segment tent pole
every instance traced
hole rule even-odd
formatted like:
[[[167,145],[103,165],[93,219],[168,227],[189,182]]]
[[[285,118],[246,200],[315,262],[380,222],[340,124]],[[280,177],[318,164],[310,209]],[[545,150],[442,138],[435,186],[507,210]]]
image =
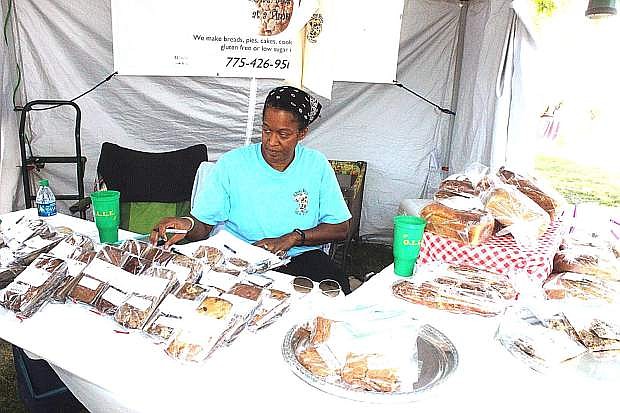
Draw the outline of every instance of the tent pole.
[[[246,146],[250,145],[253,131],[254,121],[256,109],[257,93],[257,81],[255,77],[252,77],[250,81],[249,93],[247,118],[246,127],[246,134],[244,144]]]
[[[451,103],[450,107],[453,112],[458,113],[457,109],[458,103],[460,84],[462,69],[462,64],[464,49],[464,41],[466,29],[467,17],[469,2],[467,1],[460,1],[459,29],[456,50],[454,76]],[[448,131],[447,154],[445,164],[442,166],[443,178],[447,177],[450,173],[450,169],[452,158],[452,147],[456,116],[450,116]]]

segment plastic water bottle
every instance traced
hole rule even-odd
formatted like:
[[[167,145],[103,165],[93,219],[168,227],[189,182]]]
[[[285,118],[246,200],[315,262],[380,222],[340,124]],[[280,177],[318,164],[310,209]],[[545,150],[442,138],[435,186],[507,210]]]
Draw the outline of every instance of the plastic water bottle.
[[[41,179],[39,182],[39,188],[36,197],[36,201],[37,209],[39,217],[45,218],[53,216],[57,214],[56,205],[56,201],[55,197],[53,193],[49,187],[49,181],[46,179]]]

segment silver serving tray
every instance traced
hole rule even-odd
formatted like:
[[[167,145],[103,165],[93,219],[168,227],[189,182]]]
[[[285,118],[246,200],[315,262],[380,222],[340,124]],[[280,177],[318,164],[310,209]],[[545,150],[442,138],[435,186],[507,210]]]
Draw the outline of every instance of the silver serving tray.
[[[421,329],[417,340],[419,367],[419,378],[412,391],[387,393],[368,391],[361,389],[353,389],[345,384],[330,382],[323,378],[314,375],[303,366],[296,357],[295,350],[306,343],[309,338],[308,331],[298,324],[287,332],[282,345],[282,353],[285,360],[295,375],[312,386],[327,393],[352,400],[378,403],[404,403],[418,400],[430,390],[445,381],[458,366],[458,354],[455,347],[445,335],[430,325],[424,325]]]

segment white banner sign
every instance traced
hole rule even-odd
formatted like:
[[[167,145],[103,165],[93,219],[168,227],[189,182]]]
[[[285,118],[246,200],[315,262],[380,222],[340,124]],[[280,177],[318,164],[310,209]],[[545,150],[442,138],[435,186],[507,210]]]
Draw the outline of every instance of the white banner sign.
[[[115,70],[122,75],[167,75],[277,78],[299,78],[301,73],[301,50],[303,27],[317,8],[317,0],[236,0],[216,1],[194,0],[112,0],[112,14]]]

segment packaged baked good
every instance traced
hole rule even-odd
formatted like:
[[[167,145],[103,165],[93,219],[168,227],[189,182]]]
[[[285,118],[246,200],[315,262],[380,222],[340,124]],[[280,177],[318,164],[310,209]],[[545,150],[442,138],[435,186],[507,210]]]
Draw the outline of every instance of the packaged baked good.
[[[443,199],[457,196],[460,197],[464,197],[468,198],[477,196],[474,186],[469,178],[464,175],[452,175],[441,182],[437,191],[434,196],[434,200]]]
[[[509,170],[502,166],[497,173],[502,182],[514,186],[548,213],[552,221],[563,212],[567,204],[564,198],[554,189],[549,185],[542,182],[533,177],[529,177],[525,175]]]
[[[138,257],[143,257],[143,255],[151,246],[147,242],[139,240],[133,239],[127,239],[121,244],[120,249],[128,253]]]
[[[77,281],[67,296],[77,303],[87,304],[91,306],[94,305],[95,300],[103,290],[107,284],[98,279],[86,274],[78,275]]]
[[[96,300],[94,304],[95,309],[104,315],[113,316],[121,305],[125,302],[128,297],[126,292],[108,284],[101,294]]]
[[[208,287],[204,287],[199,284],[191,283],[183,283],[178,290],[174,295],[180,299],[191,300],[195,300],[203,294],[207,292]]]
[[[224,343],[226,334],[234,324],[234,320],[230,319],[226,320],[220,320],[207,318],[196,322],[184,322],[184,326],[174,336],[164,350],[167,355],[177,360],[187,362],[202,362],[212,355],[215,350]]]
[[[173,270],[161,267],[155,266],[151,266],[141,273],[141,276],[147,277],[151,277],[160,278],[168,280],[176,281],[176,274]]]
[[[241,270],[235,268],[227,267],[223,265],[216,265],[212,267],[211,268],[209,272],[227,274],[234,276],[238,276],[241,274]]]
[[[123,264],[128,255],[127,253],[119,248],[108,245],[106,245],[97,253],[96,258],[109,263],[117,267],[122,267]]]
[[[255,285],[240,282],[235,284],[227,293],[235,295],[254,301],[258,301],[261,296],[263,289]]]
[[[493,188],[481,196],[486,208],[501,224],[505,226],[498,234],[499,236],[511,233],[518,245],[533,245],[547,230],[551,222],[549,214],[529,198],[514,187],[506,185],[500,185]]]
[[[76,253],[76,250],[82,251],[90,251],[94,250],[94,244],[92,240],[88,237],[77,233],[74,233],[69,236],[65,238],[60,242],[56,246],[50,250],[50,254],[59,258],[68,258]]]
[[[179,282],[198,282],[202,275],[203,271],[203,264],[198,260],[179,254],[173,254],[172,258],[164,264],[164,268],[169,269],[174,271]]]
[[[133,293],[131,293],[125,301],[119,306],[114,315],[114,318],[117,323],[122,326],[129,329],[142,329],[148,320],[156,306],[156,299],[153,297],[143,296]]]
[[[262,298],[260,306],[258,307],[248,325],[248,328],[253,331],[263,328],[271,324],[275,321],[287,311],[290,305],[290,293],[275,289],[268,289]]]
[[[86,249],[79,247],[72,251],[70,256],[65,259],[67,266],[67,275],[52,294],[51,301],[53,303],[64,303],[68,294],[75,286],[78,281],[77,278],[88,264],[93,260],[96,254],[95,250]],[[89,248],[87,244],[85,248]]]
[[[8,285],[22,272],[27,268],[27,266],[15,264],[4,268],[0,267],[0,289],[4,288]]]
[[[207,286],[212,286],[225,291],[229,291],[233,286],[239,282],[239,278],[235,276],[225,273],[214,271],[207,271],[200,279],[200,284]]]
[[[437,202],[434,202],[424,207],[421,211],[421,215],[427,222],[425,230],[444,237],[450,238],[469,245],[475,246],[483,243],[489,240],[493,234],[494,226],[494,219],[491,214],[480,210],[473,210],[465,211],[454,209]]]
[[[151,261],[160,266],[164,266],[172,260],[173,260],[175,255],[173,252],[169,251],[149,245],[147,249],[144,251],[140,257]]]
[[[546,295],[548,299],[563,299],[569,297],[592,302],[597,300],[601,300],[611,304],[620,301],[620,282],[609,280],[595,276],[584,274],[569,272],[554,274],[547,280],[543,286]]]
[[[620,262],[610,251],[592,247],[572,247],[557,252],[554,258],[553,265],[553,270],[558,273],[565,272],[571,272],[584,274],[588,274],[611,280],[620,281]]]
[[[259,302],[251,300],[232,294],[224,294],[218,297],[210,296],[205,296],[197,309],[196,314],[219,320],[233,320],[230,330],[226,334],[224,341],[227,344],[232,342],[245,328],[252,316],[259,303]]]
[[[382,392],[411,391],[418,378],[417,341],[420,325],[403,312],[388,311],[375,307],[355,307],[329,315],[319,315],[303,327],[308,331],[307,336],[300,335],[301,339],[295,351],[298,361],[313,374],[328,381],[339,383],[352,389],[362,389],[367,391]]]
[[[580,341],[584,345],[591,351],[616,351],[620,350],[620,317],[615,306],[603,305],[598,306],[572,306],[564,309],[564,313],[568,321],[575,331]]]
[[[421,270],[415,280],[411,281],[406,280],[397,282],[391,287],[395,296],[410,302],[438,309],[442,309],[457,313],[474,314],[485,316],[492,316],[501,314],[508,305],[517,297],[517,293],[508,279],[504,276],[476,270],[466,267],[447,266],[434,269],[427,269]]]
[[[218,319],[224,319],[229,318],[232,308],[232,303],[224,298],[211,296],[207,296],[209,297],[205,297],[198,307],[196,311],[200,314],[208,315],[210,317]]]
[[[124,270],[134,275],[138,275],[142,273],[152,266],[152,262],[148,260],[140,258],[135,255],[129,254],[125,259],[121,267]]]
[[[197,304],[194,300],[181,299],[169,294],[159,306],[151,320],[144,329],[147,334],[159,341],[166,341],[176,332],[181,328],[183,319],[195,311]]]
[[[36,259],[4,289],[0,293],[0,306],[4,307],[16,313],[19,318],[28,318],[41,308],[66,275],[66,264],[63,260],[47,254],[42,254]]]
[[[512,354],[521,360],[532,369],[543,372],[564,362],[585,353],[587,349],[581,344],[575,333],[571,333],[572,328],[563,315],[553,313],[546,315],[547,311],[535,310],[524,307],[510,307],[502,318],[495,338]]]
[[[211,266],[214,266],[220,263],[223,259],[223,255],[222,251],[214,247],[207,245],[200,245],[193,254],[193,258],[198,259],[206,263]]]

